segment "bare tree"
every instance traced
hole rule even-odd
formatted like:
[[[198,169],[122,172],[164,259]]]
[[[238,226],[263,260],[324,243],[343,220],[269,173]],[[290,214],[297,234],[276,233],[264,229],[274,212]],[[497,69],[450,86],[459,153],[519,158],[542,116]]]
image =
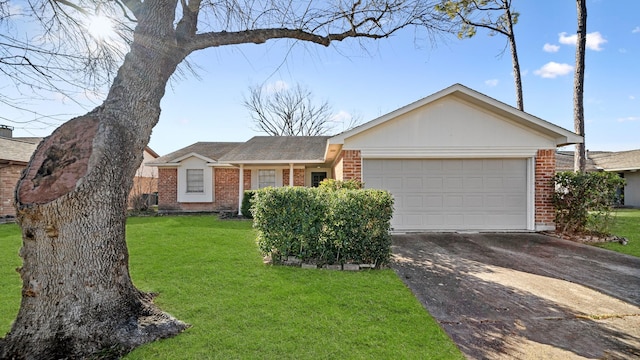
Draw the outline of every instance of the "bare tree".
[[[243,104],[249,111],[257,130],[273,136],[313,136],[329,134],[336,126],[332,108],[326,100],[318,103],[314,101],[312,92],[307,88],[298,84],[292,88],[287,87],[270,89],[266,89],[262,86],[256,86],[250,87],[248,96],[244,99]],[[350,122],[349,128],[354,125]]]
[[[31,109],[32,105],[39,100],[62,94],[70,101],[88,91],[97,92],[110,84],[131,40],[132,22],[127,19],[118,17],[117,9],[109,6],[103,6],[100,1],[92,5],[85,1],[76,5],[66,1],[48,0],[50,1],[30,0],[20,2],[0,0],[0,76],[6,86],[0,90],[0,104],[34,114],[35,120],[28,120],[46,126],[51,126],[64,120],[55,114],[41,114]],[[93,10],[100,12],[102,19],[108,19],[110,31],[108,42],[90,28],[97,16]],[[41,31],[37,33],[23,30],[26,26],[33,27],[40,23]],[[0,119],[14,123],[13,119],[9,119],[0,114]],[[12,95],[7,94],[10,86]],[[19,127],[25,124],[17,123]]]
[[[512,0],[443,0],[436,6],[437,10],[448,15],[452,19],[458,19],[462,22],[459,27],[458,34],[458,38],[469,38],[475,36],[476,32],[476,28],[484,28],[489,30],[491,35],[500,34],[506,36],[511,54],[514,79],[516,94],[516,101],[518,110],[524,110],[522,83],[521,74],[514,30],[514,26],[518,21],[519,13],[512,10]]]
[[[585,134],[584,111],[584,104],[583,104],[584,90],[585,57],[587,26],[587,11],[586,0],[577,0],[577,29],[576,52],[576,62],[574,80],[574,122],[575,132],[584,138]],[[586,147],[584,142],[575,145],[574,158],[574,170],[577,172],[584,172],[586,168]]]
[[[58,23],[61,33],[70,34],[68,27],[80,30],[83,25],[78,19],[86,15],[107,15],[116,22],[135,27],[129,38],[131,42],[103,103],[85,115],[70,120],[57,129],[39,145],[16,187],[16,207],[23,240],[21,255],[23,264],[19,271],[23,283],[21,307],[9,333],[0,341],[0,358],[32,359],[85,358],[100,352],[114,358],[141,344],[180,333],[188,325],[163,312],[152,302],[153,296],[134,287],[129,274],[125,230],[127,200],[134,176],[142,161],[142,154],[160,114],[160,105],[168,80],[190,53],[207,48],[247,43],[258,44],[277,39],[292,39],[298,42],[328,46],[333,42],[351,39],[382,39],[407,26],[419,26],[428,31],[437,31],[442,24],[432,2],[423,0],[363,1],[301,1],[279,0],[264,1],[140,0],[31,0],[26,11],[43,11],[36,18],[45,30]],[[59,51],[72,55],[68,42]]]

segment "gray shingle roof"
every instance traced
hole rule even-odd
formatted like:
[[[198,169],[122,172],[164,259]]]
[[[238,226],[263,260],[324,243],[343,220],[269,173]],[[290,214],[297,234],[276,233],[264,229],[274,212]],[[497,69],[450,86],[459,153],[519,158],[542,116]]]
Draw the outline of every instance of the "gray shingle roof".
[[[233,163],[264,162],[284,162],[296,160],[297,161],[324,161],[325,153],[329,136],[257,136],[230,151],[219,159],[220,162]]]
[[[195,153],[216,161],[222,156],[243,143],[239,142],[198,142],[191,145],[155,159],[151,162],[146,163],[147,165],[171,163],[180,158],[191,153]]]
[[[635,150],[616,152],[608,152],[598,151],[588,152],[587,165],[586,171],[592,171],[603,170],[608,171],[640,169],[640,149]],[[556,154],[556,171],[573,171],[574,167],[574,152],[570,151],[558,151]]]
[[[574,170],[574,151],[556,151],[556,172],[570,171]],[[597,171],[598,169],[592,159],[589,157],[587,157],[586,171]]]
[[[640,169],[640,149],[635,150],[606,153],[595,153],[589,155],[598,166],[606,170],[629,170]]]
[[[0,137],[0,160],[28,163],[40,140],[41,139],[30,138],[25,140],[17,138],[10,138]]]

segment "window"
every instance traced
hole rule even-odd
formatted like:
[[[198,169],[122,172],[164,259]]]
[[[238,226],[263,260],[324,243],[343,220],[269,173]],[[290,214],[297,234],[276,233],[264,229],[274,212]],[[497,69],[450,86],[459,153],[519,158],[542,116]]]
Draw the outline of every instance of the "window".
[[[189,193],[204,193],[204,169],[187,169],[186,172],[187,181],[187,185],[186,192]]]
[[[272,186],[270,187],[275,187],[276,183],[276,171],[272,169],[270,170],[258,170],[258,189],[262,188]]]

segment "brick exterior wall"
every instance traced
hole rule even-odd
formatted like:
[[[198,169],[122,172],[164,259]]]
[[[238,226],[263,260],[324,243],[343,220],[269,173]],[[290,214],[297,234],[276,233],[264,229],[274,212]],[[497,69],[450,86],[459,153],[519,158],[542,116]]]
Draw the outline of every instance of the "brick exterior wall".
[[[554,190],[553,177],[554,179],[556,164],[555,153],[555,149],[547,149],[545,150],[538,150],[535,163],[535,226],[536,230],[551,230],[555,229],[555,210],[552,202]]]
[[[342,166],[343,180],[348,180],[353,179],[358,181],[362,181],[362,163],[361,154],[360,150],[343,150],[341,156]]]
[[[24,165],[11,164],[9,165],[0,165],[0,217],[11,216],[15,216],[14,197],[15,188],[22,172],[27,167]]]
[[[237,211],[239,208],[238,202],[239,176],[239,169],[235,168],[216,168],[214,171],[214,180],[215,188],[213,208],[217,211],[221,210],[230,211]],[[244,183],[243,188],[247,190],[251,189],[251,170],[244,169],[243,181]]]
[[[158,170],[158,210],[175,210],[180,209],[180,205],[177,201],[177,168],[164,168],[160,167]]]
[[[235,168],[214,168],[214,202],[202,203],[190,203],[184,202],[180,204],[177,200],[177,168],[159,168],[158,182],[159,202],[159,210],[205,211],[237,211],[239,207],[238,202],[239,176],[239,169]],[[247,190],[251,189],[251,170],[244,169],[244,189]]]
[[[305,170],[303,169],[294,169],[294,186],[304,186],[305,184]],[[283,172],[283,185],[285,186],[289,186],[289,180],[290,170],[288,169],[284,169]]]

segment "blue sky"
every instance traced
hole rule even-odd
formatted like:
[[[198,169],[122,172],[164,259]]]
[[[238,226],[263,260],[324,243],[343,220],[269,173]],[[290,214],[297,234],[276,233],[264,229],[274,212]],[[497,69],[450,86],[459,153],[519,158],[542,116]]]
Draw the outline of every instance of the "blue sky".
[[[209,49],[193,54],[188,60],[199,67],[200,80],[192,77],[171,81],[163,100],[161,118],[151,137],[150,147],[162,155],[199,141],[244,141],[260,133],[254,130],[248,111],[242,105],[243,96],[247,95],[249,86],[293,86],[299,83],[309,88],[317,100],[327,100],[335,110],[337,118],[356,115],[363,121],[368,121],[456,83],[460,83],[515,107],[515,97],[510,54],[503,36],[492,36],[480,29],[473,39],[439,38],[433,45],[423,33],[412,29],[403,31],[386,40],[360,42],[351,39],[326,48],[315,45],[282,41]],[[588,4],[588,48],[586,58],[585,100],[586,144],[589,150],[624,150],[640,148],[640,7],[640,1],[590,0]],[[573,130],[573,68],[575,61],[576,6],[575,1],[541,0],[532,1],[514,0],[514,7],[521,15],[515,30],[523,81],[525,111],[567,129]],[[79,115],[86,110],[60,95],[48,102],[33,105],[38,111]],[[9,123],[16,128],[15,136],[47,136],[54,128],[40,124]],[[33,115],[27,112],[18,112],[0,104],[3,117],[27,122]],[[96,105],[83,98],[75,99],[89,109]]]

